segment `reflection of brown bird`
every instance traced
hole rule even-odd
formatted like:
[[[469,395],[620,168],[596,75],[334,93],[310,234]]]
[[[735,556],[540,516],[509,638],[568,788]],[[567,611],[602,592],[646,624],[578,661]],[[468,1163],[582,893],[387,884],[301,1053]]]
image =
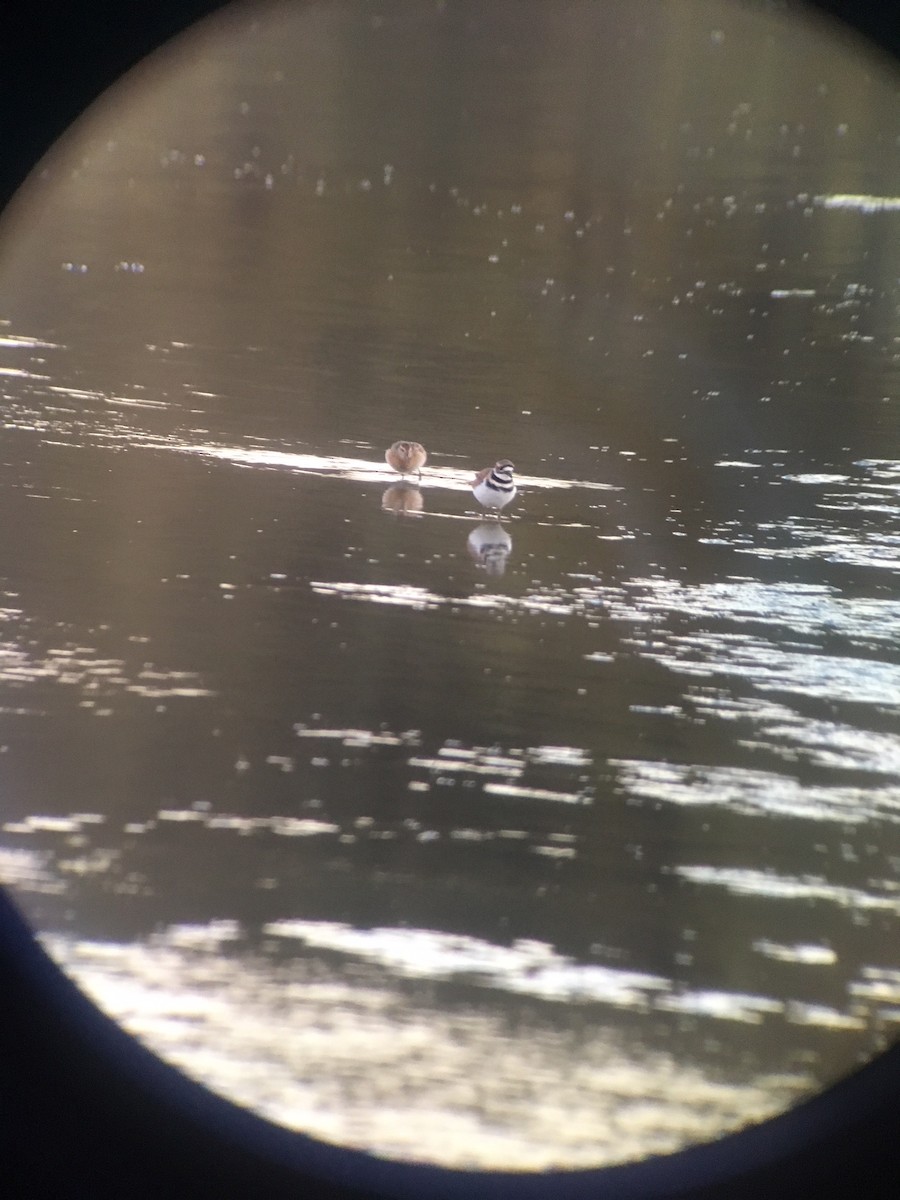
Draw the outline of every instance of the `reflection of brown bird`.
[[[387,487],[382,497],[382,509],[403,516],[420,516],[423,508],[423,499],[421,491],[415,484],[406,481]]]
[[[385,453],[385,459],[389,466],[400,474],[405,475],[415,472],[421,477],[421,469],[427,461],[427,452],[419,442],[402,440],[394,443]]]

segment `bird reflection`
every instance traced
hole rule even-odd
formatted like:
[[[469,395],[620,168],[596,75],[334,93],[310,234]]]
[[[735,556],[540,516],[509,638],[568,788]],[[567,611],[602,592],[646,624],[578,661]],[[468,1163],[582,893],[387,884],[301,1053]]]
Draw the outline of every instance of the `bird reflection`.
[[[483,568],[489,576],[498,577],[504,574],[507,561],[512,549],[512,538],[505,528],[494,520],[479,525],[468,535],[467,546],[469,553],[478,566]]]
[[[400,516],[420,516],[423,508],[423,498],[420,490],[414,483],[401,482],[387,488],[382,496],[382,509]]]

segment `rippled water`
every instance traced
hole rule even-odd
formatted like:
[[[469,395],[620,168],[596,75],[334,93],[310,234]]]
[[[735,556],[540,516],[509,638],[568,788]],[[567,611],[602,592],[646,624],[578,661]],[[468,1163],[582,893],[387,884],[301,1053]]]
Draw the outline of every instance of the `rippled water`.
[[[0,653],[0,872],[55,958],[108,1013],[191,1076],[285,1125],[390,1156],[523,1168],[615,1162],[673,1149],[778,1112],[887,1046],[900,1024],[900,558],[900,435],[897,422],[897,91],[877,67],[802,25],[783,25],[732,5],[607,4],[261,8],[188,41],[92,117],[34,179],[5,229],[0,276],[0,386],[3,398]],[[501,522],[483,517],[468,490],[473,471],[508,454],[521,490]],[[397,437],[423,440],[431,454],[420,481],[397,479],[382,454]]]

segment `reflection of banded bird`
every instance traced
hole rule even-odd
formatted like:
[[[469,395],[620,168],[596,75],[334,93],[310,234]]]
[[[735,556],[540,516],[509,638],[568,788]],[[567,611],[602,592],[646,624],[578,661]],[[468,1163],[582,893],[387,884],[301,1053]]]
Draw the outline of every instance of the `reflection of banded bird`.
[[[489,576],[498,577],[504,574],[508,557],[512,549],[512,538],[505,528],[495,521],[481,523],[468,535],[467,546],[469,553],[479,567],[483,567]]]
[[[494,467],[484,469],[477,474],[472,485],[473,495],[483,507],[499,511],[515,497],[517,489],[512,477],[515,466],[509,461],[504,459],[497,462]]]
[[[391,485],[384,491],[382,498],[382,509],[402,516],[420,516],[423,508],[423,499],[421,491],[414,483],[405,481]]]
[[[419,442],[401,440],[392,444],[385,454],[386,461],[391,468],[403,476],[416,472],[421,479],[421,469],[427,461],[427,452]]]

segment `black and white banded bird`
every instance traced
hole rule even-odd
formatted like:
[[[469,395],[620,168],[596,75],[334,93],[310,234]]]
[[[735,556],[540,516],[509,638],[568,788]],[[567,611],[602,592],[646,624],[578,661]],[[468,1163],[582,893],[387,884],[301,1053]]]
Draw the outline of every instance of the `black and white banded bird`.
[[[499,460],[493,467],[478,472],[472,484],[472,490],[476,499],[484,508],[498,512],[514,499],[517,491],[513,478],[514,464],[507,459]]]

